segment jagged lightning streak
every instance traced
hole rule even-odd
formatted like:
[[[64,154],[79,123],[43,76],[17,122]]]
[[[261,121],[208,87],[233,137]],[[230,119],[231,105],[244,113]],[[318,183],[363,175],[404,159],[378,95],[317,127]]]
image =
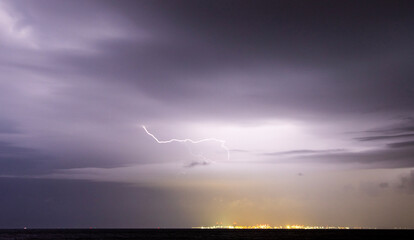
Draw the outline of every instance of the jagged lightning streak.
[[[147,129],[143,124],[142,127],[148,135],[152,137],[155,141],[161,144],[165,144],[175,142],[185,143],[188,142],[195,144],[206,142],[210,141],[219,142],[222,149],[224,149],[227,153],[227,160],[230,160],[230,152],[229,148],[225,145],[226,141],[224,140],[219,139],[215,138],[208,138],[199,140],[185,139],[173,139],[175,138],[168,140],[160,140],[147,130]]]

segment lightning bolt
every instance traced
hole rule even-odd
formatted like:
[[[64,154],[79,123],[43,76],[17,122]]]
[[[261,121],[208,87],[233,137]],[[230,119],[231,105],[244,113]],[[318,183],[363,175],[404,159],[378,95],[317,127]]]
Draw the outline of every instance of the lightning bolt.
[[[221,139],[213,138],[208,138],[197,140],[187,139],[189,138],[183,139],[175,139],[175,138],[168,140],[160,140],[147,130],[147,129],[143,124],[142,127],[146,133],[154,139],[157,143],[164,144],[175,142],[183,143],[187,143],[187,142],[195,144],[206,142],[211,142],[211,141],[220,143],[221,148],[225,150],[227,153],[227,160],[230,160],[230,151],[228,147],[226,145],[226,141]]]

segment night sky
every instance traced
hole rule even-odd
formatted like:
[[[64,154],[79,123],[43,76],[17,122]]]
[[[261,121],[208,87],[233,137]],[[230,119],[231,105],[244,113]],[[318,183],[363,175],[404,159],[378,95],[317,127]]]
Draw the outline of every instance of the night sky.
[[[212,225],[216,223],[245,225],[268,224],[275,226],[290,224],[391,228],[396,227],[414,228],[414,1],[188,1],[115,1],[0,0],[0,228],[111,227],[187,227]],[[145,132],[142,124],[160,140],[213,138],[225,141],[225,149],[218,140],[195,144],[176,142],[161,144]]]

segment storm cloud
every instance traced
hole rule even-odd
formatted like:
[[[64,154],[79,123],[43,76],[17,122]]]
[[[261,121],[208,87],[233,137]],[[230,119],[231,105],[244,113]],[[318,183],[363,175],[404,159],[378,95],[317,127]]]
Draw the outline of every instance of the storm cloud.
[[[264,165],[299,168],[291,171],[304,175],[299,179],[310,178],[307,169],[329,166],[338,171],[349,166],[358,171],[368,169],[406,169],[414,167],[414,63],[412,59],[414,52],[414,18],[411,1],[377,1],[375,5],[367,1],[192,1],[93,1],[36,1],[6,1],[0,3],[0,175],[9,178],[44,178],[51,190],[57,188],[52,181],[66,186],[71,194],[79,183],[65,183],[55,178],[78,179],[107,182],[140,183],[150,190],[154,183],[163,187],[176,182],[165,179],[179,176],[195,183],[209,177],[214,179],[216,173],[209,171],[223,165],[218,172],[234,168],[237,176],[256,169],[259,176]],[[212,137],[225,140],[230,150],[230,160],[218,145],[213,143],[191,144],[158,144],[141,129],[144,124],[160,139],[200,139]],[[180,222],[180,226],[190,225],[189,218]],[[101,189],[103,185],[91,184],[91,188]],[[3,188],[10,184],[12,180],[4,180]],[[114,190],[122,185],[110,185]],[[150,226],[138,221],[137,225]],[[171,188],[167,195],[174,195]]]

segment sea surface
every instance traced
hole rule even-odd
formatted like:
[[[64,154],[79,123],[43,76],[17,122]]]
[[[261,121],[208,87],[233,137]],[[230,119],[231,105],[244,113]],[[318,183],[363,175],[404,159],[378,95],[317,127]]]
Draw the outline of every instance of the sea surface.
[[[211,230],[193,229],[32,229],[22,230],[0,230],[0,240],[7,240],[44,239],[59,239],[69,240],[76,239],[98,239],[102,240],[117,239],[141,239],[145,240],[178,239],[213,239],[217,240],[224,239],[249,239],[253,240],[258,239],[273,239],[277,240],[294,239],[304,240],[315,239],[330,239],[334,240],[343,239],[350,239],[354,240],[361,239],[365,240],[370,239],[390,239],[397,240],[401,239],[414,240],[414,230],[276,230],[221,230],[215,229]]]

